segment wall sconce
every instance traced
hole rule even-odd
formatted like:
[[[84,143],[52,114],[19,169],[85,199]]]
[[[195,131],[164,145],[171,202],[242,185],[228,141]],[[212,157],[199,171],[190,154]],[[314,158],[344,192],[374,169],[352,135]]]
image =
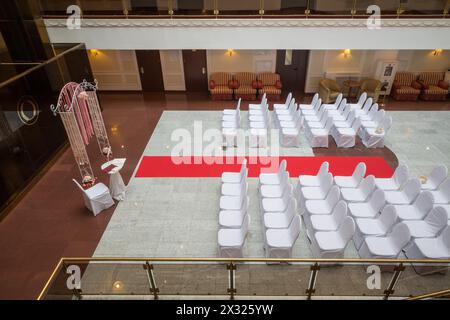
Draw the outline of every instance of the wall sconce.
[[[227,54],[231,57],[234,53],[235,54],[234,50],[232,49],[227,49],[226,54]]]
[[[433,55],[436,56],[440,55],[443,51],[442,49],[436,49],[432,51]]]
[[[99,54],[99,50],[95,49],[90,49],[90,53],[95,57],[97,57]]]
[[[343,54],[345,58],[349,58],[351,55],[351,50],[349,49],[344,49]]]

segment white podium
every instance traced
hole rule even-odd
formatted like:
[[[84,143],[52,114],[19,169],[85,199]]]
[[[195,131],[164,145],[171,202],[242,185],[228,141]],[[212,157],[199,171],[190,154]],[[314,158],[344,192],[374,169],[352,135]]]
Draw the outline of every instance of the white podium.
[[[121,201],[125,199],[125,195],[126,187],[119,171],[123,168],[126,158],[118,158],[107,162],[101,165],[101,169],[103,170],[112,164],[117,166],[108,172],[110,179],[109,187],[111,195],[116,201]]]

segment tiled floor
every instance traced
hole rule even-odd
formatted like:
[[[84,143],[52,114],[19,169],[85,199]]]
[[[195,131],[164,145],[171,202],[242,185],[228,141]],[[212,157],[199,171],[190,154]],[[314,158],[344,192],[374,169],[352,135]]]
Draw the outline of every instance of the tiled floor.
[[[0,299],[34,299],[50,275],[53,268],[61,256],[88,256],[92,255],[110,219],[114,209],[109,210],[94,218],[83,206],[80,195],[70,179],[79,176],[69,149],[21,201],[0,224]],[[116,157],[125,157],[128,159],[122,173],[126,183],[130,178],[163,110],[216,110],[233,107],[235,102],[212,101],[203,93],[186,94],[182,93],[109,93],[100,95],[107,129],[118,128],[110,134],[110,140]],[[421,174],[432,166],[434,160],[444,160],[448,165],[448,143],[447,112],[437,112],[423,113],[430,116],[428,123],[430,127],[420,128],[422,114],[415,112],[397,113],[391,136],[393,140],[387,143],[396,152],[404,153],[399,155],[400,160],[408,163],[415,174]],[[450,102],[402,102],[388,101],[386,110],[450,110]],[[98,149],[94,144],[89,147],[89,153],[94,167],[98,167],[104,160],[98,155]],[[98,170],[99,179],[106,183],[107,177]],[[405,121],[405,117],[419,123],[411,126]],[[432,130],[436,130],[441,134],[437,138]],[[200,215],[194,208],[193,214]],[[413,149],[418,146],[419,153]],[[428,145],[431,150],[425,150]],[[315,154],[321,154],[319,149]]]

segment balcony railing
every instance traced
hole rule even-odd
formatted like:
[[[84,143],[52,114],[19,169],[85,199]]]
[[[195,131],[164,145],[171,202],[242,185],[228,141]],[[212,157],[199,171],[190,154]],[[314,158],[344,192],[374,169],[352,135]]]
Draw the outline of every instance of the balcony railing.
[[[450,297],[450,260],[358,259],[249,259],[197,258],[62,258],[59,262],[38,298],[39,300],[64,299],[80,299],[123,298],[132,297],[136,299],[183,297],[228,299],[256,297],[292,297],[300,299],[310,299],[316,297],[344,297],[381,299],[398,298],[420,299]]]
[[[372,9],[368,11],[369,6],[375,5],[379,7],[381,16],[388,18],[447,18],[450,6],[450,0],[430,0],[426,1],[420,0],[353,0],[346,1],[326,0],[293,0],[289,1],[269,0],[203,0],[197,1],[189,0],[141,1],[119,0],[40,0],[39,4],[44,18],[56,18],[67,17],[67,8],[71,5],[75,4],[80,7],[83,18],[234,18],[238,17],[255,18],[366,18],[373,13]]]

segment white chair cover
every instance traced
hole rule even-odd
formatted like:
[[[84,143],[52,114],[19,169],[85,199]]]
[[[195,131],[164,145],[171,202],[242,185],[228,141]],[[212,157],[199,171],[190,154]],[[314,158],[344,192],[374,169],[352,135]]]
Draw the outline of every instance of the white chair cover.
[[[82,192],[83,198],[85,205],[95,216],[102,211],[109,208],[115,204],[112,198],[109,190],[107,186],[102,183],[98,183],[88,189],[84,189],[74,178],[73,181],[78,187]]]
[[[361,163],[358,163],[354,170],[353,174],[350,176],[335,176],[334,178],[335,184],[342,188],[357,188],[364,177],[366,172],[366,164],[363,162],[359,162]]]
[[[312,148],[321,147],[328,148],[328,143],[329,135],[331,128],[333,124],[332,118],[328,118],[328,119],[325,125],[325,128],[321,129],[313,129],[315,128],[310,129],[306,127],[305,128],[305,135],[309,143]]]
[[[265,249],[267,258],[292,258],[292,249],[297,239],[300,232],[301,226],[301,220],[298,214],[294,216],[288,229],[267,229],[265,239]]]
[[[383,129],[383,131],[379,133],[377,132],[378,128],[366,128],[362,131],[361,136],[361,140],[364,145],[368,148],[383,148],[384,146],[385,137],[387,133],[390,129],[392,125],[392,116],[386,116],[381,123],[379,127]]]
[[[341,188],[341,194],[343,199],[349,202],[365,202],[369,197],[375,189],[374,175],[370,175],[363,179],[357,188]]]
[[[434,198],[430,191],[425,191],[420,193],[411,205],[395,205],[397,212],[398,217],[400,221],[407,220],[422,220],[430,212],[433,207],[434,202]]]
[[[299,182],[301,186],[318,186],[320,185],[321,177],[324,177],[329,171],[329,163],[325,160],[321,165],[316,175],[300,175],[299,178]]]
[[[391,204],[404,205],[408,205],[412,203],[420,193],[421,189],[420,188],[420,183],[418,179],[410,179],[404,185],[403,189],[396,191],[385,191],[386,201]]]
[[[349,214],[355,218],[375,218],[385,205],[386,202],[384,192],[383,190],[375,190],[370,197],[368,201],[364,202],[360,202],[350,203],[348,204]]]
[[[399,190],[402,186],[408,179],[409,176],[408,169],[407,165],[402,164],[398,166],[394,172],[392,177],[388,178],[377,178],[375,179],[375,183],[378,189],[389,191],[390,190]]]
[[[442,164],[435,167],[427,178],[426,182],[421,185],[421,189],[424,190],[436,190],[442,182],[446,179],[448,174],[448,170],[446,166]]]
[[[433,191],[428,191],[433,195],[435,204],[450,204],[450,179],[446,179],[438,188],[437,190]]]
[[[286,172],[287,164],[286,160],[282,160],[276,173],[261,173],[259,176],[259,180],[260,184],[280,184],[282,176],[281,177],[282,173]]]
[[[218,232],[218,237],[219,257],[224,258],[239,258],[243,257],[243,248],[247,234],[250,220],[249,214],[246,214],[242,223],[241,228],[235,229],[220,229]]]

